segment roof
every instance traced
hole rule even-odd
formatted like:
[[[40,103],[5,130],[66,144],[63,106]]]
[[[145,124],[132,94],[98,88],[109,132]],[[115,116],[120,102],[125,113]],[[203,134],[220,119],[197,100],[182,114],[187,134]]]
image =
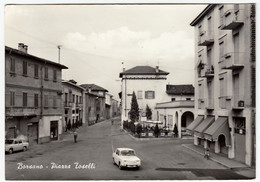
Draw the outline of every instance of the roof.
[[[108,90],[104,89],[104,88],[94,84],[81,84],[80,86],[86,89],[90,89],[89,88],[93,91],[103,91],[108,92]]]
[[[168,75],[169,73],[162,70],[160,70],[157,66],[156,68],[150,67],[152,66],[138,66],[134,67],[130,69],[120,73],[119,76],[120,77],[122,77],[122,75]],[[157,72],[157,67],[158,69],[158,70]]]
[[[72,82],[70,81],[72,80],[66,81],[67,80],[62,80],[62,83],[71,85],[82,90],[84,90],[84,88]]]
[[[182,95],[194,95],[194,87],[190,84],[186,84],[188,85],[166,85],[166,92],[167,94]]]
[[[133,149],[127,148],[116,148],[121,151],[124,150],[130,150],[135,151]]]
[[[195,18],[190,24],[191,26],[195,26],[198,22],[200,22],[201,19],[212,9],[217,5],[215,4],[210,4]]]
[[[67,69],[69,68],[61,64],[54,62],[38,57],[24,52],[17,49],[12,48],[7,46],[5,46],[5,51],[7,52],[9,51],[10,53],[14,53],[18,55],[30,58],[43,63],[47,63],[61,68],[63,69]]]

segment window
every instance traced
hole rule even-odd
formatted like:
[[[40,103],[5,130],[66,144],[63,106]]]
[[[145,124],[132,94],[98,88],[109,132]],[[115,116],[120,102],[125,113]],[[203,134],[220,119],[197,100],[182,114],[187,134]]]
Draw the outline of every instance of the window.
[[[34,64],[34,77],[37,78],[39,77],[38,66],[38,64]]]
[[[190,98],[186,98],[187,101],[190,101],[192,99]]]
[[[48,95],[44,95],[44,107],[48,107]]]
[[[27,62],[25,61],[23,61],[23,75],[26,76],[27,76]]]
[[[23,93],[23,106],[26,107],[27,107],[27,93]]]
[[[47,80],[48,80],[48,67],[45,67],[44,71],[45,69],[44,75],[44,79]]]
[[[72,98],[73,98],[72,102],[75,103],[75,95],[73,93]]]
[[[177,99],[175,98],[171,98],[171,101],[175,101]]]
[[[82,103],[82,98],[83,97],[79,96],[79,103]]]
[[[143,99],[143,92],[142,91],[138,91],[137,94],[137,99]]]
[[[224,10],[223,5],[219,5],[219,10],[220,20],[219,18],[220,22],[219,21],[220,25],[221,26],[222,26],[224,22],[223,21],[224,16],[223,18],[224,14]]]
[[[68,93],[65,93],[65,103],[69,102],[68,101]]]
[[[10,93],[10,106],[15,106],[15,93],[16,92],[12,91]]]
[[[56,96],[53,96],[53,108],[56,108],[57,106],[57,100]]]
[[[53,81],[57,81],[57,70],[53,70]]]
[[[146,91],[145,94],[145,98],[148,99],[154,99],[155,98],[155,94],[154,91]]]
[[[245,118],[241,117],[242,118],[238,117],[236,117],[234,118],[235,124],[235,133],[239,134],[244,135],[246,130]]]
[[[76,104],[78,104],[78,96],[76,96]]]
[[[34,94],[34,106],[37,107],[38,107],[38,94]]]
[[[10,58],[10,71],[11,73],[15,73],[15,59],[14,58]]]

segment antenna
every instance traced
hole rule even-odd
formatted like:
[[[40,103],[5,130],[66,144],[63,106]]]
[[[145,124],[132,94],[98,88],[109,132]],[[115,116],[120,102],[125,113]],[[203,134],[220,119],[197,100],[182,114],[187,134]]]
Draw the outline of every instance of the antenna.
[[[59,45],[57,46],[58,50],[58,61],[60,65],[60,50],[62,46],[63,45]]]

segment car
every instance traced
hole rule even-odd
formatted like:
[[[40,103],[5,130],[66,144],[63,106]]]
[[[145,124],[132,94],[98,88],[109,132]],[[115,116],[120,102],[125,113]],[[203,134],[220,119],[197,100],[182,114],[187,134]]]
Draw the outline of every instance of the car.
[[[5,142],[5,152],[9,152],[7,153],[11,154],[15,151],[26,151],[28,149],[29,145],[29,143],[21,139],[13,138],[9,139],[6,139]]]
[[[135,151],[133,149],[127,148],[118,148],[113,152],[112,157],[113,163],[118,166],[121,171],[123,168],[124,167],[131,168],[135,168],[139,169],[141,165],[141,161],[136,155]]]

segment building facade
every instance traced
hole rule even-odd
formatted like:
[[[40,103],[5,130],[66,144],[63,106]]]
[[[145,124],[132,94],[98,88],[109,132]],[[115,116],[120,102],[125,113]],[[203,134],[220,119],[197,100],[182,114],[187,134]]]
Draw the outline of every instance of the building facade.
[[[166,92],[168,96],[168,98],[166,102],[157,103],[156,106],[157,116],[157,120],[162,121],[165,128],[169,128],[169,130],[173,130],[174,128],[175,123],[178,129],[178,137],[181,138],[181,137],[186,135],[186,128],[194,119],[194,87],[191,85],[166,85]]]
[[[66,131],[79,126],[84,125],[85,121],[83,118],[84,114],[83,114],[84,88],[80,87],[77,83],[77,82],[73,80],[68,80],[70,81],[62,81],[63,94],[62,98],[63,102],[63,109],[64,107],[63,114],[63,127],[64,131]]]
[[[121,114],[121,125],[124,120],[129,120],[129,112],[131,108],[131,101],[133,92],[135,92],[140,112],[140,116],[145,116],[146,107],[147,105],[151,108],[152,112],[152,119],[155,120],[157,119],[155,108],[157,102],[161,102],[166,99],[167,95],[163,88],[165,88],[167,76],[170,73],[160,70],[158,66],[155,68],[148,66],[137,66],[135,67],[124,71],[120,73],[119,77],[121,78],[122,85],[121,92],[121,105],[122,109]]]
[[[83,84],[79,86],[83,87],[85,90],[85,96],[84,101],[85,99],[85,104],[84,108],[85,112],[84,112],[86,123],[88,123],[88,125],[92,125],[98,122],[102,121],[107,118],[106,117],[105,97],[106,92],[108,92],[107,90],[97,85],[93,84]]]
[[[216,153],[222,153],[228,157],[242,162],[250,166],[254,164],[255,146],[255,51],[255,4],[215,4],[209,5],[192,21],[191,26],[195,26],[195,62],[196,66],[195,77],[195,116],[196,118],[192,124],[188,126],[189,132],[194,135],[194,144],[203,146],[210,149]]]
[[[12,138],[21,135],[28,137],[30,144],[47,142],[51,140],[59,140],[62,132],[62,101],[61,97],[62,93],[62,87],[61,83],[62,69],[67,69],[67,67],[57,63],[28,54],[28,48],[29,47],[20,42],[17,50],[6,46],[5,49],[5,114],[5,126],[6,138]]]

